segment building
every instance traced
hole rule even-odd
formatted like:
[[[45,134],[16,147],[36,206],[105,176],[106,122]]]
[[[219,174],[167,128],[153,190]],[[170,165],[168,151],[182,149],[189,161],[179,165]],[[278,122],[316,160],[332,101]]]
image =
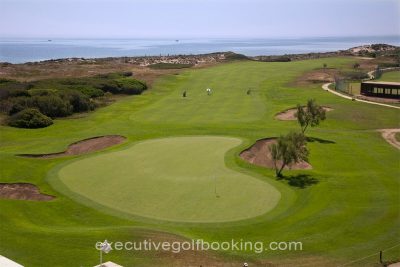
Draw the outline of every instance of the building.
[[[400,83],[398,82],[387,82],[381,81],[383,82],[375,81],[366,81],[361,83],[361,87],[360,94],[365,96],[378,97],[389,98],[400,99]]]

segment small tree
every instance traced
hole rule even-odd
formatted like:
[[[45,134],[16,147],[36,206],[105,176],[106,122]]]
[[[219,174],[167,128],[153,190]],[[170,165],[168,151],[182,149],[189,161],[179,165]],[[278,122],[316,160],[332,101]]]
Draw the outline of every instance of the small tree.
[[[325,63],[323,63],[323,68],[326,69],[327,68],[327,64]]]
[[[323,107],[318,105],[314,99],[308,99],[306,107],[304,107],[298,104],[297,107],[297,111],[296,115],[298,122],[301,127],[303,135],[304,134],[308,126],[314,127],[315,126],[319,125],[320,121],[322,121],[326,119],[326,113]]]
[[[303,133],[290,132],[285,136],[280,136],[276,143],[271,144],[269,148],[274,162],[276,177],[282,177],[282,172],[285,167],[293,163],[297,163],[301,161],[304,161],[308,162],[308,158],[309,152],[306,145],[306,139]]]

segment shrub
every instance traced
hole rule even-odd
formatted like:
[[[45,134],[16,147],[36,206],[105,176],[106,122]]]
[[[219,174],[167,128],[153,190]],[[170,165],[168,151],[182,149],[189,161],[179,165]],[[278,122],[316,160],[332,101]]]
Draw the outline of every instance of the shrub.
[[[61,98],[65,101],[67,101],[72,105],[73,111],[74,112],[82,112],[92,110],[95,108],[93,104],[90,101],[89,97],[78,91],[72,90],[67,90],[60,93]]]
[[[148,66],[149,68],[154,69],[178,69],[189,68],[194,66],[193,64],[189,64],[171,63],[156,63]]]
[[[364,79],[369,78],[368,74],[360,71],[350,71],[346,72],[342,72],[342,74],[346,79],[353,80],[360,80]]]
[[[117,79],[117,83],[120,89],[120,92],[124,94],[130,94],[128,95],[136,94],[140,94],[147,88],[146,84],[140,81],[134,79],[128,78]]]
[[[11,115],[19,112],[27,108],[30,108],[34,106],[33,101],[34,100],[30,97],[14,97],[8,99],[10,103],[12,103],[11,107],[8,111],[9,115]]]
[[[31,96],[38,96],[53,95],[57,93],[57,90],[53,89],[33,89],[29,90],[30,97]]]
[[[8,124],[11,126],[21,128],[41,128],[46,127],[52,124],[53,124],[52,119],[44,115],[39,111],[36,109],[28,108],[30,109],[25,109],[11,116]]]
[[[105,92],[110,92],[114,94],[116,94],[120,93],[120,89],[117,82],[113,80],[106,80],[97,85],[97,88],[100,89]]]
[[[87,96],[91,98],[93,98],[100,97],[104,95],[104,93],[101,89],[90,87],[83,87],[75,90],[81,92]]]
[[[129,71],[125,72],[123,72],[122,75],[126,77],[129,77],[133,75],[133,72]]]
[[[42,113],[52,118],[59,117],[64,117],[72,114],[73,110],[73,106],[67,101],[63,100],[61,97],[54,95],[48,95],[46,96],[40,96],[34,97],[33,101],[33,105],[39,109]]]

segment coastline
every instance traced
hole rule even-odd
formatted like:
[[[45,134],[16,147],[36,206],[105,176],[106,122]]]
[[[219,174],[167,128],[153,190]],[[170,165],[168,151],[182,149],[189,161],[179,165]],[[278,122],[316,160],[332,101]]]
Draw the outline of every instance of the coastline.
[[[364,58],[373,58],[377,56],[377,53],[387,53],[391,54],[400,52],[400,46],[385,44],[372,44],[370,45],[363,45],[350,48],[345,50],[341,50],[326,52],[317,52],[305,53],[285,54],[269,55],[247,56],[230,51],[224,52],[217,52],[201,54],[187,54],[171,55],[149,56],[130,56],[108,57],[91,58],[81,57],[71,57],[21,63],[0,62],[0,66],[15,65],[29,65],[53,63],[67,63],[72,62],[89,63],[97,63],[115,61],[121,61],[135,65],[142,66],[148,66],[154,64],[164,63],[171,64],[180,64],[197,65],[215,63],[228,60],[241,60],[245,59],[250,60],[266,62],[286,62],[302,60],[322,58],[342,56],[358,56]]]

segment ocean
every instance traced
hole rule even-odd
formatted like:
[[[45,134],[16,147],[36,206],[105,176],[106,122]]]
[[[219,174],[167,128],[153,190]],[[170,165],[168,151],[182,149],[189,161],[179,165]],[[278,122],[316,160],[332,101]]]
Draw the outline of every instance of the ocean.
[[[63,58],[78,57],[89,58],[135,56],[191,54],[199,54],[217,52],[231,51],[249,56],[264,55],[276,55],[300,53],[321,52],[333,51],[345,49],[365,44],[379,43],[383,43],[395,45],[400,45],[400,36],[372,36],[368,37],[335,37],[313,38],[275,38],[253,39],[167,39],[66,39],[56,38],[52,39],[44,38],[40,39],[10,38],[0,38],[0,62],[21,63]]]

